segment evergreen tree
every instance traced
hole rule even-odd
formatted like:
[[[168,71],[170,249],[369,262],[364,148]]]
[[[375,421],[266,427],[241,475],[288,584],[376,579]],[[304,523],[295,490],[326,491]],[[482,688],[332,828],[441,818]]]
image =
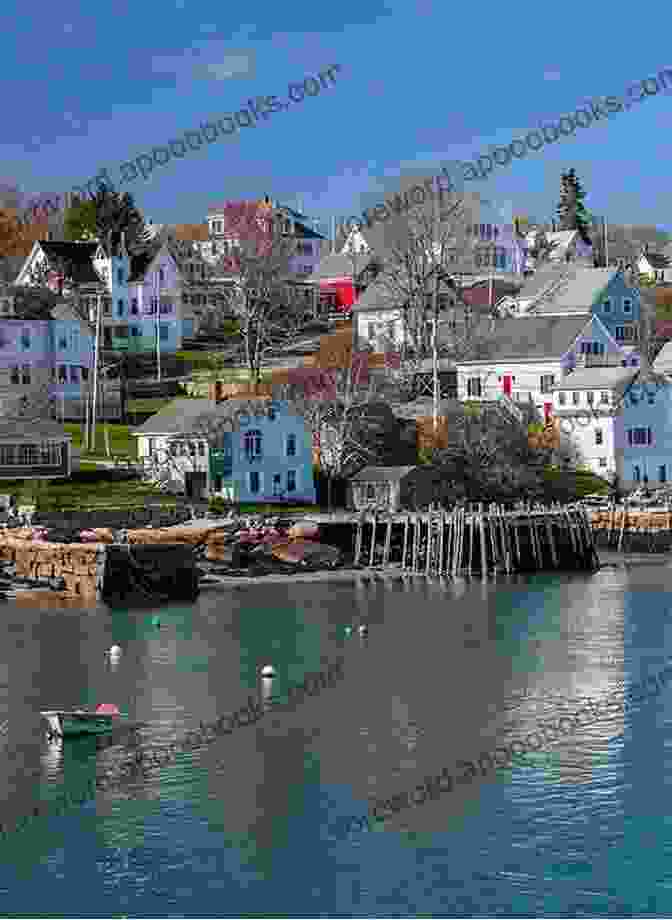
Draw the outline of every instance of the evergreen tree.
[[[84,201],[77,200],[72,206],[67,209],[64,222],[64,238],[68,241],[90,240],[96,237],[97,233],[96,216],[96,204],[94,200]]]
[[[112,190],[103,185],[99,185],[96,195],[85,201],[74,198],[72,210],[76,213],[79,226],[86,219],[85,228],[90,230],[91,222],[91,208],[95,209],[95,226],[93,235],[99,239],[107,241],[110,233],[114,244],[119,242],[123,230],[128,251],[134,254],[143,251],[146,245],[144,219],[135,205],[132,195],[127,192],[122,194]]]
[[[585,194],[573,167],[568,172],[562,173],[561,180],[560,201],[556,209],[561,230],[578,230],[583,241],[590,244],[589,226],[591,218],[583,202]]]

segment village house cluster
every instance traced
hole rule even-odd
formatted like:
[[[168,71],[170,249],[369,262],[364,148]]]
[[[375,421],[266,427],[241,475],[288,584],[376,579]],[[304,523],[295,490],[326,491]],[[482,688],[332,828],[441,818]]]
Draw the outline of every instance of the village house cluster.
[[[647,290],[640,287],[640,274],[661,285],[672,282],[672,244],[655,253],[648,246],[635,253],[612,252],[608,267],[594,268],[593,250],[576,230],[546,232],[550,255],[541,263],[532,256],[539,230],[487,217],[484,222],[469,223],[467,234],[478,250],[472,274],[442,277],[439,285],[437,339],[459,327],[465,315],[479,314],[477,332],[484,344],[476,356],[422,360],[416,369],[418,389],[431,397],[434,373],[439,380],[441,421],[449,426],[457,408],[471,402],[496,407],[515,424],[541,423],[574,451],[574,463],[627,487],[668,482],[672,474],[671,398],[672,342],[662,348],[653,365],[659,384],[638,397],[637,382],[643,372],[639,326]],[[201,225],[179,225],[167,234],[163,226],[148,224],[149,244],[142,256],[129,255],[124,242],[38,240],[16,269],[15,281],[0,290],[0,398],[30,396],[40,389],[48,394],[57,421],[81,421],[91,394],[95,347],[93,326],[100,317],[100,346],[106,356],[153,355],[160,361],[208,339],[207,317],[230,301],[231,277],[216,268],[236,244],[226,226],[224,206],[215,206]],[[312,469],[316,459],[315,434],[288,402],[259,398],[255,409],[234,399],[221,402],[221,384],[211,392],[173,401],[134,429],[140,461],[147,472],[196,497],[217,496],[235,501],[317,501]],[[393,372],[404,340],[403,308],[374,269],[378,258],[363,226],[343,227],[330,242],[308,216],[265,197],[258,205],[273,212],[296,243],[288,283],[310,316],[340,325],[331,335],[347,336],[355,352],[369,353],[368,372],[373,375]],[[350,504],[361,508],[381,500],[394,508],[415,474],[417,451],[399,432],[431,415],[425,397],[410,406],[381,406],[384,427],[400,448],[390,459],[385,477],[365,468],[351,481]],[[42,437],[19,431],[15,422],[0,439],[0,470],[4,476],[68,476],[73,466],[68,437],[50,428]],[[22,309],[21,290],[45,283],[58,294],[58,305],[40,315]],[[121,417],[120,381],[108,379],[103,365],[99,417],[114,421]],[[92,322],[87,326],[72,308],[72,296],[59,269],[64,259],[75,266],[78,296]],[[300,366],[301,360],[276,361],[274,371]]]

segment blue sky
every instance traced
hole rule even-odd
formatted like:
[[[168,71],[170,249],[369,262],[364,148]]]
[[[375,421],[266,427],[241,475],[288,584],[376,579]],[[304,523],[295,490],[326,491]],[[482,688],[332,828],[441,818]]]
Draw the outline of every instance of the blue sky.
[[[68,0],[42,6],[39,16],[27,16],[23,5],[7,0],[0,13],[5,114],[0,181],[15,182],[29,193],[64,192],[107,167],[113,180],[121,176],[119,164],[161,146],[204,121],[225,117],[259,94],[287,98],[288,86],[335,64],[342,66],[334,87],[252,126],[172,161],[127,185],[146,217],[156,222],[200,222],[213,202],[269,195],[321,219],[359,213],[382,183],[388,192],[401,172],[425,169],[429,175],[443,159],[473,159],[493,144],[506,143],[598,96],[624,94],[626,86],[670,66],[668,29],[654,28],[633,34],[633,17],[611,15],[605,6],[571,2],[555,15],[529,2],[479,6],[401,0],[345,0],[333,6],[302,2],[254,7],[184,0],[85,4]],[[558,201],[560,172],[573,166],[587,191],[587,208],[615,222],[654,224],[672,233],[672,194],[669,181],[672,140],[672,83],[668,90],[501,169],[486,183],[470,183],[498,202],[511,202],[514,212],[549,220]]]

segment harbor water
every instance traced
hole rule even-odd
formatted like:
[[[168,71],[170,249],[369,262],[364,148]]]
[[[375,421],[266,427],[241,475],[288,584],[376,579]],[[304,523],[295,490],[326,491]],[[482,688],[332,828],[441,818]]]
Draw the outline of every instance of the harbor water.
[[[0,866],[0,916],[75,917],[404,917],[409,916],[612,917],[672,915],[671,820],[672,686],[626,711],[621,707],[505,767],[392,815],[369,831],[349,835],[344,829],[374,803],[414,789],[427,778],[536,731],[541,723],[567,715],[662,670],[672,649],[672,566],[660,558],[647,564],[566,574],[549,573],[472,579],[251,584],[202,592],[196,603],[134,610],[3,604],[0,620]],[[94,706],[114,702],[124,717],[109,737],[47,740],[40,710]],[[170,756],[174,741],[245,706],[250,699],[264,709],[264,717]],[[341,660],[340,679],[277,710],[267,701]],[[261,667],[272,664],[276,676],[261,680]],[[122,649],[116,658],[104,654],[114,644]]]

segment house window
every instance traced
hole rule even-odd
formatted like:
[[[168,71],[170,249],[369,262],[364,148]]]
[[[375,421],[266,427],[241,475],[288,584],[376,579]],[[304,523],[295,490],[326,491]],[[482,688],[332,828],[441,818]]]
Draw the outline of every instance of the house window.
[[[666,465],[664,464],[659,466],[658,473],[658,479],[660,483],[666,483]]]
[[[602,467],[606,467],[607,465],[607,459],[605,458],[600,458],[599,461],[599,466]]]
[[[288,457],[292,456],[296,456],[296,435],[292,434],[287,435],[287,449],[286,454]]]
[[[124,275],[122,267],[117,270],[117,279],[119,284],[122,284],[124,279]]]
[[[164,341],[168,339],[168,324],[160,324],[159,330],[159,334],[160,340]]]
[[[89,375],[89,371],[88,367],[82,366],[81,367],[81,378],[84,382],[88,381]]]
[[[481,397],[482,393],[481,386],[481,381],[480,377],[475,377],[467,379],[467,395],[470,397]]]
[[[623,313],[632,313],[632,300],[629,298],[623,298]]]
[[[608,404],[609,402],[609,393],[607,392],[601,392],[600,395],[600,401],[601,405],[603,403]]]
[[[559,392],[558,395],[558,401],[559,405],[564,406],[566,403],[566,393],[564,392]]]
[[[574,406],[576,406],[580,404],[580,393],[575,391],[572,394],[572,402]]]
[[[70,383],[80,383],[79,372],[79,367],[73,364],[70,368]]]
[[[244,450],[246,458],[249,462],[262,456],[262,435],[260,430],[251,430],[246,432],[243,438]]]
[[[31,370],[30,365],[24,364],[22,367],[22,385],[29,385],[31,382]]]
[[[602,429],[596,429],[595,432],[595,442],[596,446],[602,445],[603,443],[603,433]]]
[[[618,342],[619,341],[623,341],[624,337],[624,327],[622,326],[617,326],[615,330],[615,336]]]
[[[162,283],[164,282],[164,270],[165,269],[161,268],[159,270],[159,282]]]
[[[67,365],[58,365],[58,383],[67,383]]]
[[[59,342],[58,344],[59,350],[66,350],[67,348],[67,339],[65,335],[61,335],[59,338]]]
[[[120,338],[128,338],[129,333],[127,324],[117,327],[117,336]]]
[[[124,312],[124,301],[121,299],[118,300],[117,309],[118,315],[119,317],[123,316]]]
[[[606,298],[603,302],[603,312],[606,313],[611,313],[612,309],[612,305],[611,300],[610,298]]]
[[[592,405],[594,403],[595,393],[589,390],[586,394],[586,399],[588,403],[588,404]]]
[[[111,315],[111,298],[103,298],[103,302],[102,309],[103,315]]]
[[[296,470],[287,470],[287,491],[288,493],[296,491]]]
[[[132,315],[138,315],[139,311],[137,298],[133,298],[131,302],[131,307],[130,311]]]
[[[541,375],[541,393],[549,393],[554,383],[554,375]]]
[[[11,368],[10,380],[12,384],[20,384],[20,377],[18,365]]]
[[[273,495],[277,497],[281,495],[281,474],[274,474],[273,479]]]
[[[135,326],[131,326],[130,329],[132,338],[133,337],[141,336],[140,335],[140,328]]]
[[[600,354],[601,350],[600,343],[596,342],[592,342],[592,351],[594,355]]]
[[[628,429],[628,445],[651,445],[652,441],[652,433],[651,428],[638,427],[633,429]]]
[[[259,493],[260,489],[260,475],[258,471],[252,471],[249,475],[249,479],[250,491],[253,495]]]
[[[169,314],[172,310],[172,302],[161,301],[160,306],[160,314]]]
[[[26,350],[30,349],[31,345],[30,332],[29,330],[24,329],[21,336],[21,340],[22,348]]]
[[[640,482],[641,480],[641,475],[640,466],[638,465],[633,465],[633,478],[635,482]]]
[[[204,457],[205,455],[205,445],[202,441],[198,443],[198,453],[199,457]]]
[[[368,326],[368,339],[371,340],[375,338],[376,332],[376,328],[375,323],[369,321]]]

